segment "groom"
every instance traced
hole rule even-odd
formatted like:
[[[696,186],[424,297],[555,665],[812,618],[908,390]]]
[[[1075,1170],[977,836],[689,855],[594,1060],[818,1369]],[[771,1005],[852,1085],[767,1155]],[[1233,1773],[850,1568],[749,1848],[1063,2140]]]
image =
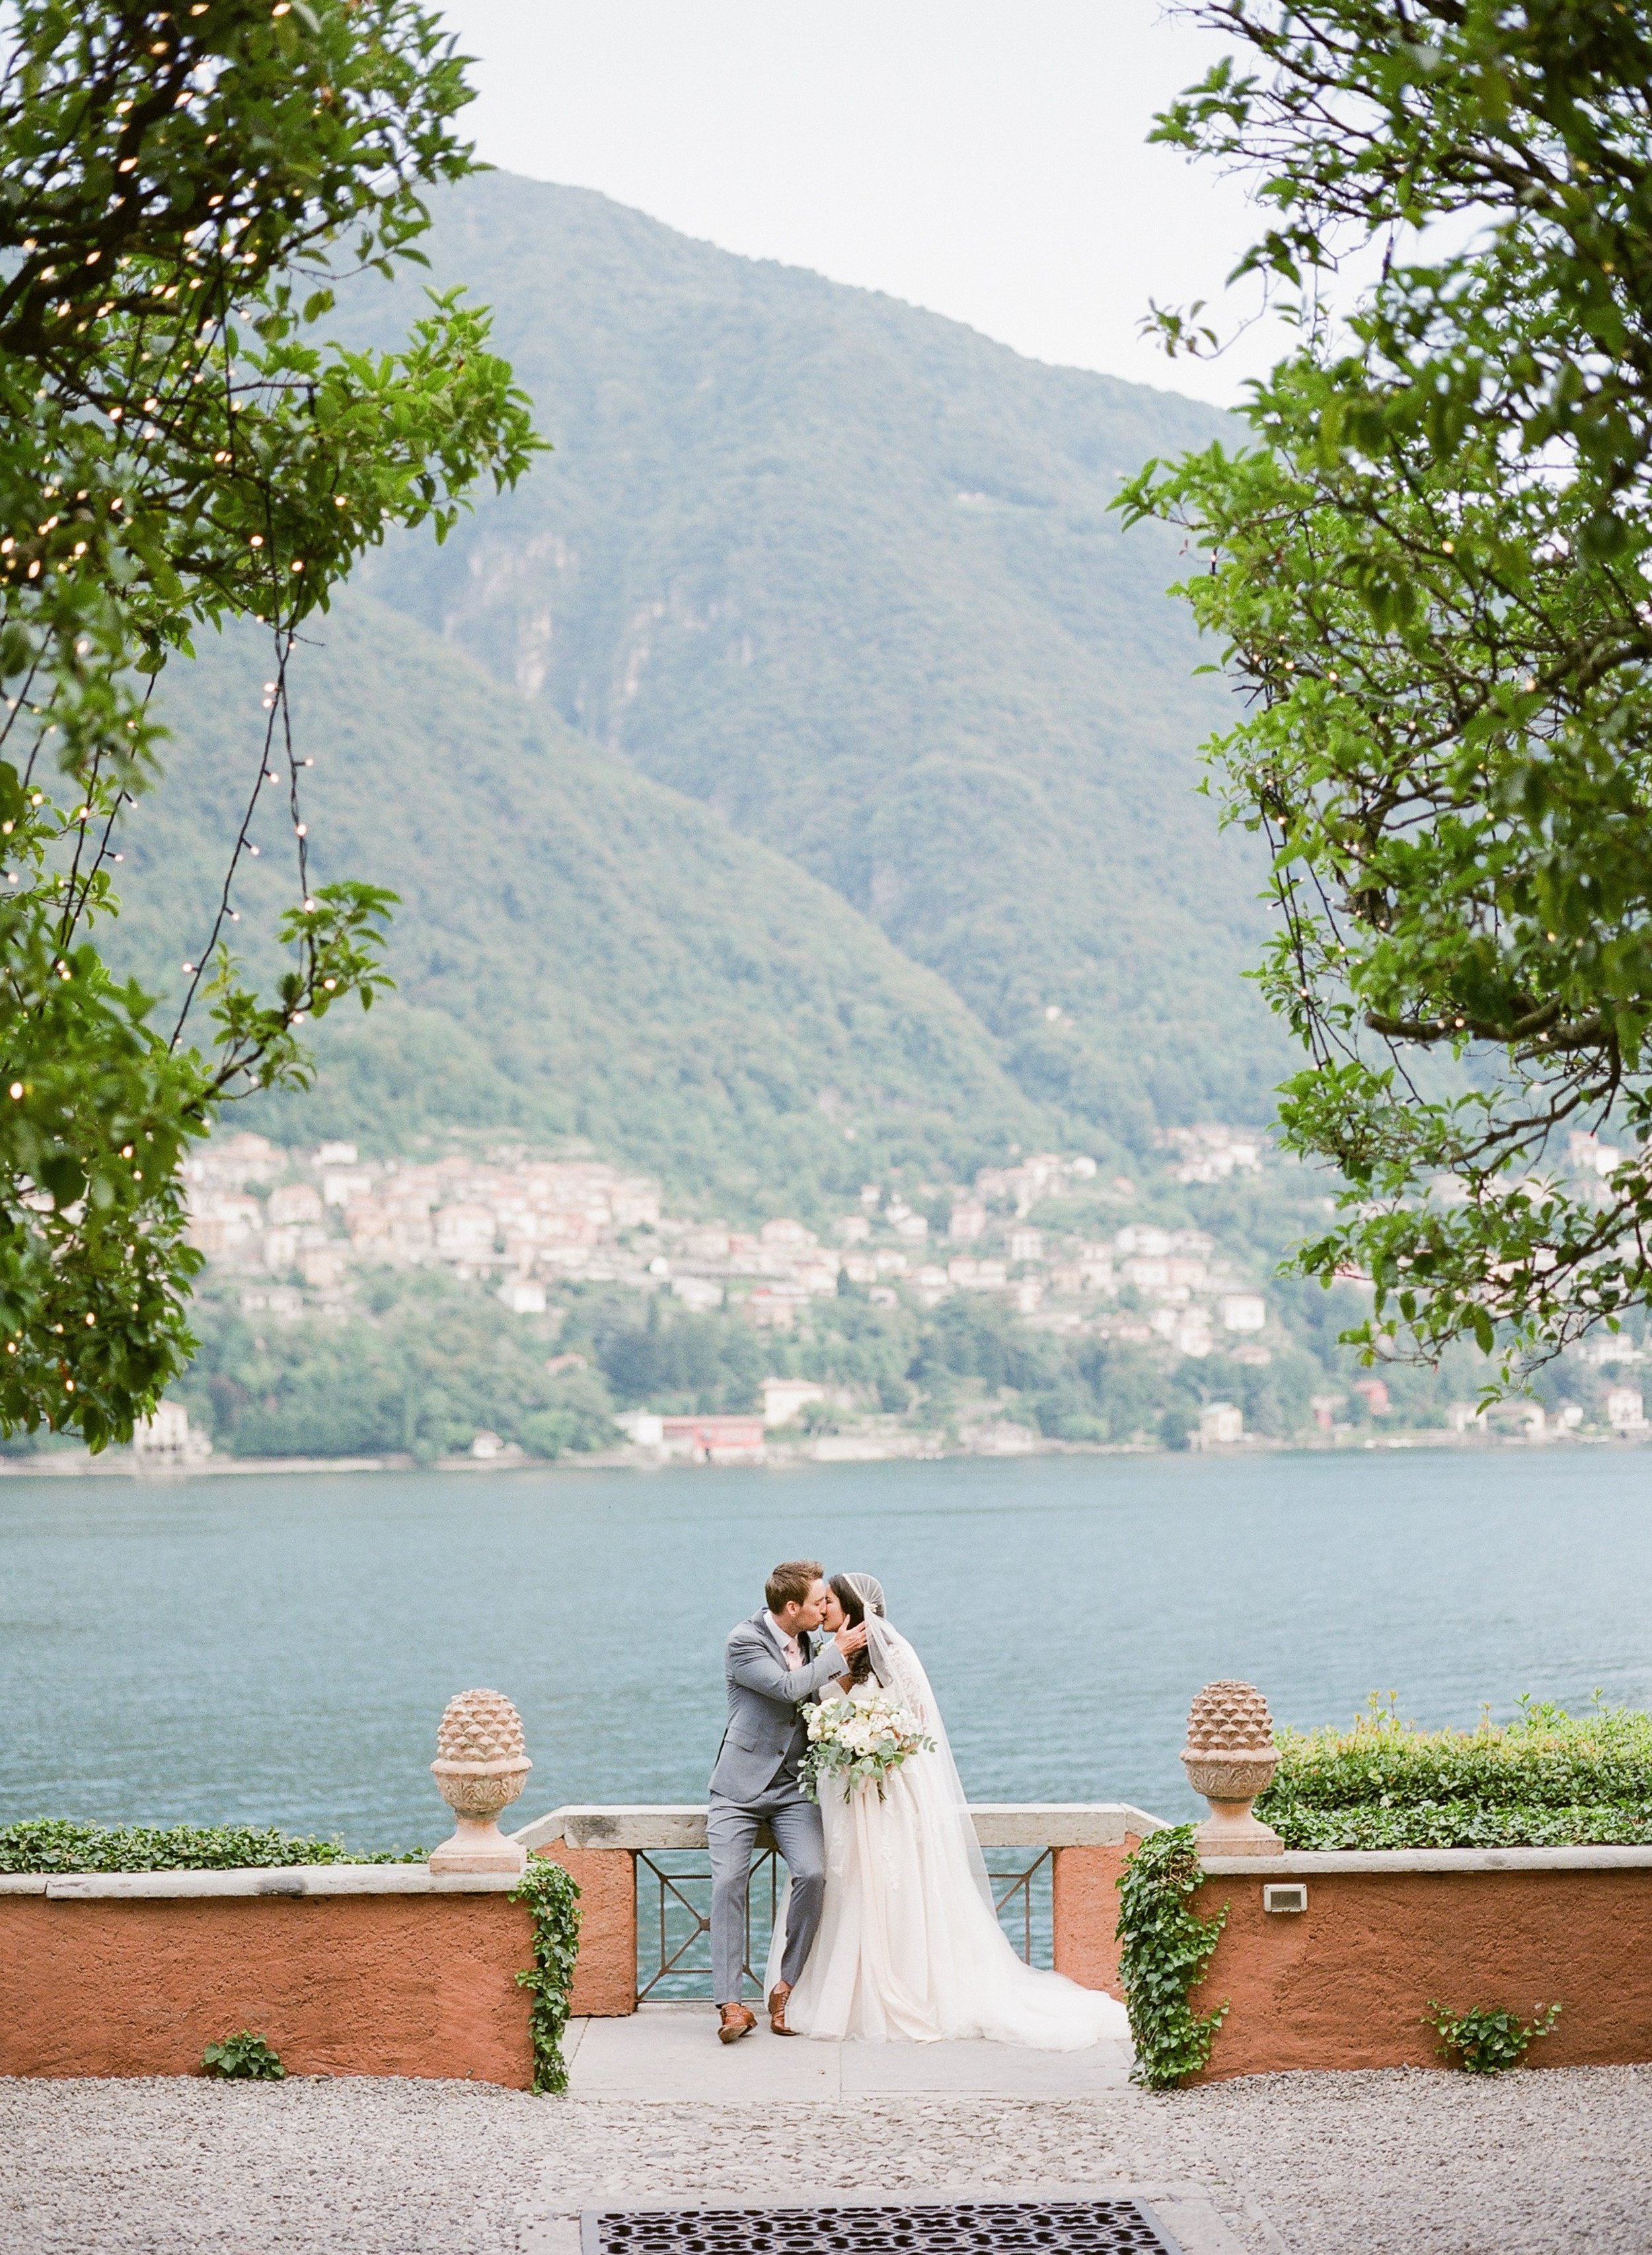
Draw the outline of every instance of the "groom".
[[[825,1887],[824,1844],[819,1808],[805,1795],[798,1771],[807,1732],[799,1709],[839,1675],[867,1640],[865,1624],[842,1627],[816,1650],[811,1638],[821,1620],[828,1593],[819,1562],[791,1561],[776,1567],[765,1584],[765,1608],[732,1629],[725,1647],[729,1717],[710,1783],[707,1829],[712,1874],[711,1937],[721,2041],[733,2044],[756,2027],[756,2017],[742,2001],[749,1871],[758,1828],[766,1821],[790,1872],[791,1883],[781,1978],[768,1999],[771,2028],[788,2035],[784,2008],[819,1927]]]

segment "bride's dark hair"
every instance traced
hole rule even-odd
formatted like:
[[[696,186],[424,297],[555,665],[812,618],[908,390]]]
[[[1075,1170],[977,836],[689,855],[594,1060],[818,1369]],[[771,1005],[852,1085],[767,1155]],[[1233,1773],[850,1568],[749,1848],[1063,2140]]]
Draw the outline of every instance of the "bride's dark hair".
[[[843,1607],[850,1626],[859,1626],[866,1617],[864,1602],[847,1575],[840,1573],[830,1577],[829,1586]],[[867,1681],[872,1673],[870,1652],[863,1647],[851,1660],[848,1670],[852,1682],[858,1684]]]

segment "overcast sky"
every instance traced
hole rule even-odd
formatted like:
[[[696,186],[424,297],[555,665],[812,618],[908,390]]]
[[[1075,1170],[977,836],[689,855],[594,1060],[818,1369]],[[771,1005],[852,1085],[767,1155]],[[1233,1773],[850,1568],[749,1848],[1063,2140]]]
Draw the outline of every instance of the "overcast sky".
[[[802,265],[952,315],[1037,359],[1093,369],[1227,402],[1283,344],[1260,327],[1217,363],[1170,362],[1136,334],[1149,300],[1215,299],[1254,220],[1239,186],[1144,142],[1154,110],[1206,69],[1218,50],[1156,0],[446,0],[446,17],[476,63],[470,128],[489,162],[539,179],[591,186],[727,249]]]

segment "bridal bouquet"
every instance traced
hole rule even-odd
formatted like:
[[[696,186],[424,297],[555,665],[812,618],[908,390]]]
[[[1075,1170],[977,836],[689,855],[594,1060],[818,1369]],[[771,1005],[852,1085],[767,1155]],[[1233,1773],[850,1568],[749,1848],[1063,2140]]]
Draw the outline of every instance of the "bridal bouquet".
[[[923,1732],[916,1717],[874,1683],[858,1688],[847,1697],[835,1696],[822,1700],[809,1711],[807,1725],[808,1745],[799,1769],[811,1794],[818,1797],[819,1781],[824,1774],[840,1774],[847,1792],[874,1783],[882,1800],[886,1778],[915,1752],[933,1749],[935,1741]]]

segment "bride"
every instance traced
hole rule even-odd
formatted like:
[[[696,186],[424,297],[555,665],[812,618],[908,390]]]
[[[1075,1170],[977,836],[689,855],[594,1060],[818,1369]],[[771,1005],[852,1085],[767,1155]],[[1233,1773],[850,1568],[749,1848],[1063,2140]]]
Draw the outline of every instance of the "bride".
[[[1126,2011],[1114,1999],[1026,1964],[1016,1953],[996,1919],[986,1868],[931,1688],[913,1646],[887,1621],[882,1585],[870,1575],[842,1574],[832,1577],[824,1630],[866,1622],[868,1640],[833,1696],[846,1696],[870,1677],[911,1712],[932,1745],[910,1755],[886,1778],[882,1799],[875,1787],[849,1787],[830,1772],[819,1781],[827,1865],[823,1918],[811,1954],[784,2007],[790,2031],[818,2038],[910,2041],[981,2038],[1065,2051],[1128,2034]],[[784,1904],[777,1923],[766,1989],[776,1985],[784,1938]]]

